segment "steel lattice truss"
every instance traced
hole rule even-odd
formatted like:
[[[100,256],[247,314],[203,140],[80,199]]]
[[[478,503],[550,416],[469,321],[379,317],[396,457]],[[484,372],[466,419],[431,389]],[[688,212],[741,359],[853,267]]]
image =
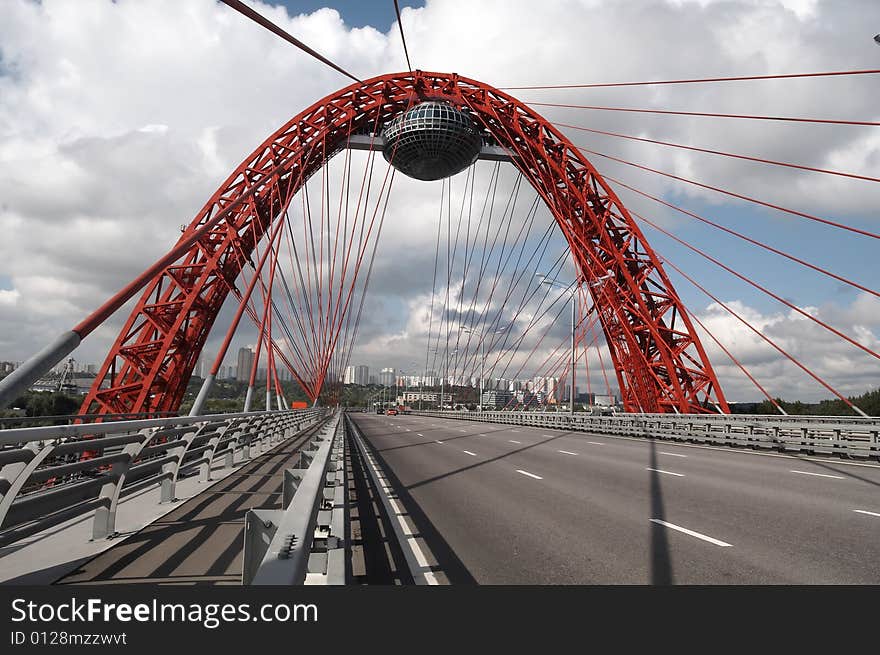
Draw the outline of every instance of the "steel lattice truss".
[[[512,161],[542,197],[565,236],[581,280],[587,283],[598,311],[627,411],[689,413],[728,410],[718,381],[688,315],[655,254],[625,207],[592,165],[552,124],[511,96],[479,82],[451,74],[416,72],[380,76],[345,88],[316,103],[281,127],[235,170],[190,224],[181,239],[207,228],[183,258],[150,281],[115,342],[83,404],[83,413],[114,413],[177,410],[215,318],[255,248],[274,222],[282,216],[296,191],[357,133],[374,133],[415,102],[437,99],[470,109],[474,118],[512,155]],[[297,371],[299,384],[312,399],[320,393],[338,334],[324,335],[331,352],[310,371]]]

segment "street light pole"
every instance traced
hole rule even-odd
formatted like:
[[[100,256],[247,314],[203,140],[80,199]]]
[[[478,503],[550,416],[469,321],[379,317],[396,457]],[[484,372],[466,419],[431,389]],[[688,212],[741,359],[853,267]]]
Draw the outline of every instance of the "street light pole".
[[[480,340],[480,355],[481,359],[480,378],[479,412],[483,412],[483,400],[484,378],[484,366],[485,362],[484,349],[484,340],[482,337]]]
[[[444,409],[443,404],[444,400],[445,384],[447,361],[448,354],[444,350],[444,370],[443,375],[441,378],[441,392],[439,402],[439,408],[441,411]]]
[[[576,302],[577,300],[576,293],[572,293],[571,298],[571,362],[570,385],[569,417],[573,419],[575,398],[575,382],[576,360],[575,340],[576,320]]]
[[[572,289],[554,280],[547,279],[547,276],[542,274],[536,274],[536,276],[542,279],[542,283],[552,287],[562,288],[569,293],[571,301],[571,316],[570,339],[571,354],[570,363],[571,368],[570,373],[570,383],[569,416],[573,419],[575,396],[575,383],[576,361],[575,340],[577,304],[577,288]]]
[[[480,371],[480,383],[479,412],[483,412],[484,380],[484,372],[485,360],[484,345],[486,332],[473,330],[470,328],[462,327],[460,331],[479,335],[480,345],[480,360],[481,364]],[[511,325],[507,325],[490,333],[492,334],[498,334],[506,330]]]

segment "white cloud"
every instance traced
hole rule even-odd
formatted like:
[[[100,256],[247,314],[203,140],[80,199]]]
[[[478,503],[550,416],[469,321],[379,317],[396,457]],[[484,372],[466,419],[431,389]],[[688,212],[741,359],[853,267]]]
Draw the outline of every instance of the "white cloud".
[[[6,289],[0,289],[0,306],[15,306],[18,302],[21,295],[19,291],[15,289],[10,290]]]

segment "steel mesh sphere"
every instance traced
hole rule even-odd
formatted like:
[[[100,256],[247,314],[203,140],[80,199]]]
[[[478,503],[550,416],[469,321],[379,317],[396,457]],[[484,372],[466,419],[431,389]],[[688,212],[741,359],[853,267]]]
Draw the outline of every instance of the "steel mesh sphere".
[[[433,101],[428,101],[415,106],[386,124],[382,135],[385,141],[383,152],[385,159],[407,176],[424,181],[438,180],[455,174],[465,169],[477,159],[482,145],[480,130],[467,114],[446,103]]]

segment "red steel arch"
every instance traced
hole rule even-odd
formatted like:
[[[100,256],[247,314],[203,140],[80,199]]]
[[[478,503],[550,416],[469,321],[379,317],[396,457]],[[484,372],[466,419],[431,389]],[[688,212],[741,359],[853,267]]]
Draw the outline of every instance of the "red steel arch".
[[[373,131],[418,100],[439,99],[467,109],[512,156],[512,160],[544,200],[567,239],[581,280],[588,283],[605,333],[626,410],[646,412],[726,412],[728,408],[714,372],[689,317],[656,256],[621,201],[586,158],[546,120],[509,95],[480,82],[451,74],[416,71],[382,76],[348,86],[309,107],[275,132],[230,175],[181,236],[183,240],[208,223],[214,223],[181,260],[150,281],[116,340],[81,408],[84,413],[115,413],[177,410],[197,359],[223,303],[255,247],[304,182],[344,145],[351,134]],[[299,382],[311,397],[319,395],[327,364],[323,370],[301,372]]]

